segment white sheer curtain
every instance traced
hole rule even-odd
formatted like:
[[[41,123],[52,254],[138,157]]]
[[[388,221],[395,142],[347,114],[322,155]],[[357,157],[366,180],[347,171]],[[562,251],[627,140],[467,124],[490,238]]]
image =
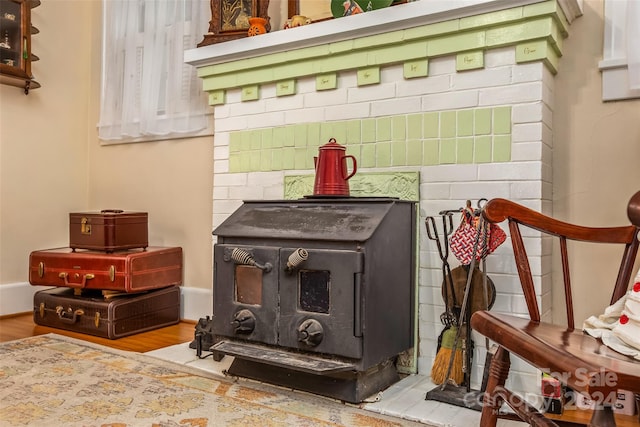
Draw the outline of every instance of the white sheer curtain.
[[[640,89],[640,0],[629,0],[627,3],[627,21],[626,30],[627,54],[629,81],[630,89]]]
[[[195,48],[208,30],[208,20],[211,14],[209,0],[103,0],[104,9],[103,62],[99,138],[105,140],[118,140],[154,136],[164,136],[193,133],[206,128],[207,98],[201,89],[202,81],[196,77],[196,68],[184,63],[183,50]]]

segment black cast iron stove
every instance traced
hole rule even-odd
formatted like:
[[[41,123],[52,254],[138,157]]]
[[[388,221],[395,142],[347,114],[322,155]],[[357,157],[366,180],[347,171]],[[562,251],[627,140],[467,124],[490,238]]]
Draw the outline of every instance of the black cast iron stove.
[[[396,355],[414,346],[414,297],[416,230],[416,203],[390,198],[337,198],[309,197],[291,201],[247,201],[212,233],[218,238],[214,248],[214,277],[213,350],[216,361],[228,354],[235,357],[228,374],[245,377],[315,393],[354,403],[360,402],[397,381],[399,377],[395,364]]]

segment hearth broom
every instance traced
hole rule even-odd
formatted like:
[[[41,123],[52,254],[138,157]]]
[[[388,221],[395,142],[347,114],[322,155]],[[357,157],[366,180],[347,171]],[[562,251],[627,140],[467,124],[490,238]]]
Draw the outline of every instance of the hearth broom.
[[[458,330],[457,326],[452,326],[445,329],[442,335],[442,341],[431,370],[431,379],[433,383],[437,385],[449,380],[453,381],[456,385],[460,385],[464,381],[463,358],[463,354],[460,339],[456,345],[456,337]],[[449,362],[453,359],[450,371],[449,378],[446,377],[449,369]],[[454,356],[451,352],[455,352]]]

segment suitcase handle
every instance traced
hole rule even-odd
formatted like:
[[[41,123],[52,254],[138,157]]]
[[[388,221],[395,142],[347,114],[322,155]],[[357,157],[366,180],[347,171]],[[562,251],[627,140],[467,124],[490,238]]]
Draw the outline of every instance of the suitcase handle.
[[[76,323],[80,316],[84,315],[84,311],[80,309],[72,311],[70,307],[67,311],[61,306],[56,306],[56,312],[60,320],[61,321],[67,323]]]
[[[101,210],[101,214],[119,214],[124,212],[123,210],[117,209],[103,209],[105,210]]]
[[[65,272],[61,272],[59,275],[60,278],[64,279],[64,283],[66,287],[76,288],[81,287],[79,288],[84,288],[86,285],[87,280],[89,280],[95,278],[95,275],[90,273],[86,274],[82,276],[82,281],[79,283],[68,282],[68,278],[69,274]],[[78,276],[77,274],[76,277]]]

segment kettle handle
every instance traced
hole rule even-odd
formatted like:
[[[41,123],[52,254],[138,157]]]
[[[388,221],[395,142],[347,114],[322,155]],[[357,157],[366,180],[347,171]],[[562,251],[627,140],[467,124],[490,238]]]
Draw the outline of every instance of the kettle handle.
[[[352,155],[347,155],[343,157],[343,161],[345,162],[345,171],[346,169],[346,159],[349,158],[351,159],[353,163],[352,166],[352,172],[344,178],[344,180],[348,180],[349,179],[356,173],[357,169],[357,163],[355,157]]]

